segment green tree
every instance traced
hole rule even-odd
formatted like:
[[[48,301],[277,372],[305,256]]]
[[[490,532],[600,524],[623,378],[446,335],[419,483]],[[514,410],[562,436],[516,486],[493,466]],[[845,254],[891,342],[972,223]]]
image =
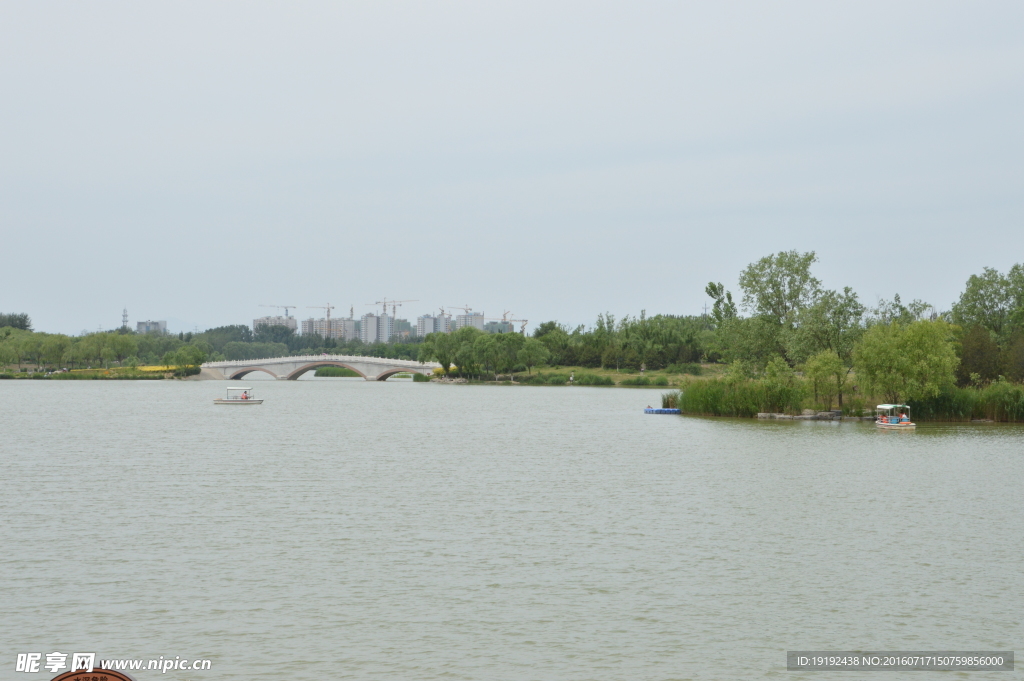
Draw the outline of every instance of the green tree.
[[[523,346],[525,339],[520,333],[500,333],[495,335],[499,350],[496,369],[500,373],[512,373],[518,364],[518,352]]]
[[[253,342],[253,335],[251,329],[246,325],[232,325],[209,329],[198,335],[212,346],[214,352],[223,352],[224,345],[230,342]]]
[[[206,360],[206,356],[200,348],[190,344],[186,344],[173,353],[172,357],[174,366],[181,368],[194,368],[199,366]]]
[[[538,339],[549,333],[558,329],[564,328],[555,321],[548,321],[540,324],[538,326],[533,333],[533,337]]]
[[[474,343],[476,339],[484,334],[484,332],[472,326],[465,326],[447,335],[449,339],[452,364],[457,367],[460,375],[465,376],[472,376],[478,374],[479,362],[474,350]],[[435,360],[442,364],[441,360]]]
[[[206,340],[203,337],[200,336],[193,338],[190,344],[199,349],[203,353],[205,357],[209,358],[215,351],[211,343]]]
[[[112,333],[108,335],[107,341],[114,357],[119,364],[129,356],[135,355],[138,349],[137,341],[133,335]]]
[[[71,341],[66,335],[60,334],[54,334],[48,336],[42,341],[41,352],[44,361],[49,364],[55,366],[60,364],[65,358],[71,347]]]
[[[741,271],[739,282],[743,293],[742,303],[744,308],[756,315],[765,316],[781,326],[792,322],[793,315],[815,302],[820,291],[820,281],[811,275],[810,268],[817,259],[815,252],[801,253],[791,250],[764,257]]]
[[[0,341],[0,368],[5,368],[16,361],[18,358],[18,353],[16,352],[14,343],[4,340]]]
[[[38,367],[43,363],[42,342],[43,334],[30,333],[21,338],[20,343],[20,350],[22,357],[31,361]]]
[[[87,365],[90,354],[90,349],[88,343],[82,338],[78,338],[73,341],[70,353],[70,360],[73,368],[77,365]]]
[[[520,362],[527,367],[530,374],[532,367],[545,363],[551,355],[545,344],[535,338],[527,338],[519,350],[517,356]]]
[[[565,327],[561,326],[556,326],[553,328],[547,329],[542,333],[538,333],[550,323],[546,323],[541,325],[535,333],[535,338],[538,338],[544,344],[548,351],[550,356],[550,363],[557,366],[568,362],[570,351],[570,337]]]
[[[994,269],[985,267],[981,275],[971,275],[967,281],[965,289],[951,311],[952,321],[966,328],[978,326],[998,334],[1002,333],[1009,321],[1014,301],[1010,291],[1008,278]]]
[[[767,363],[762,381],[765,402],[763,406],[768,412],[781,412],[799,405],[801,390],[792,367],[780,356],[776,356]]]
[[[441,365],[445,375],[449,375],[451,367],[454,362],[458,347],[458,341],[454,335],[450,333],[434,332],[427,335],[419,348],[417,357],[420,362],[436,361]]]
[[[294,336],[294,332],[291,328],[281,325],[275,325],[273,326],[258,326],[252,338],[254,342],[267,343],[283,343],[287,344]]]
[[[288,346],[282,343],[245,343],[232,341],[227,343],[223,346],[223,354],[226,360],[257,359],[287,356],[290,352]],[[204,349],[200,347],[201,352]]]
[[[79,339],[78,343],[80,356],[87,364],[101,364],[103,360],[103,352],[106,340],[106,334],[100,333],[89,334]]]
[[[823,404],[826,410],[831,409],[832,401],[838,394],[839,398],[839,407],[842,408],[842,391],[847,380],[849,369],[834,350],[825,350],[807,359],[803,372],[810,382],[814,392],[815,401]]]
[[[32,331],[31,320],[28,314],[24,313],[12,313],[8,314],[0,313],[0,328],[9,327],[21,330]]]
[[[959,361],[955,352],[952,327],[942,320],[918,321],[907,324],[893,323],[872,325],[854,349],[854,364],[859,385],[893,403],[934,397],[954,382],[954,371]]]
[[[919,299],[915,299],[906,305],[902,304],[900,296],[897,292],[892,301],[881,299],[876,307],[872,309],[866,321],[868,326],[876,324],[886,324],[897,323],[906,325],[924,319],[929,310],[933,309],[931,305]]]
[[[810,268],[817,258],[814,251],[802,254],[792,250],[767,256],[750,265],[741,272],[739,283],[743,292],[742,307],[753,316],[745,320],[738,318],[724,318],[719,327],[718,349],[720,354],[729,361],[741,357],[765,367],[771,357],[778,355],[786,358],[791,365],[796,362],[789,356],[786,341],[796,326],[798,316],[817,301],[821,293],[819,280],[811,275]],[[720,286],[705,289],[714,296],[721,294],[724,289]]]
[[[965,386],[973,382],[975,378],[987,382],[995,380],[1000,374],[1003,368],[1003,364],[999,346],[993,338],[994,332],[981,325],[974,325],[964,335],[961,340],[960,362],[956,371],[957,384]]]
[[[473,376],[479,373],[480,360],[475,350],[475,340],[484,333],[475,327],[466,326],[452,333],[452,341],[455,347],[455,360],[460,376]]]
[[[1012,381],[1024,381],[1024,332],[1016,332],[1009,340],[1001,353],[1003,375],[1008,379]]]
[[[860,302],[856,293],[847,286],[842,293],[830,290],[822,292],[815,302],[800,311],[797,317],[797,325],[789,335],[787,342],[790,357],[800,362],[813,355],[826,350],[834,351],[848,367],[852,359],[853,348],[864,329],[863,319],[866,309]]]
[[[737,317],[737,309],[732,296],[731,292],[727,291],[722,283],[709,282],[705,289],[705,293],[715,301],[712,310],[712,317],[717,325],[721,325],[729,319]]]
[[[865,330],[863,319],[866,309],[860,302],[856,293],[847,286],[841,293],[831,290],[822,292],[814,303],[797,313],[797,324],[786,335],[786,343],[790,359],[797,362],[808,361],[810,357],[826,352],[833,353],[842,365],[844,376],[836,375],[838,406],[843,407],[843,388],[846,383],[845,375],[853,366],[853,349]]]
[[[473,341],[473,353],[478,363],[482,365],[485,369],[491,369],[494,374],[494,379],[497,380],[499,359],[501,354],[501,350],[494,334],[482,334]]]
[[[729,319],[716,331],[710,351],[730,363],[739,360],[763,369],[772,357],[780,355],[782,351],[780,338],[781,328],[770,318],[762,315],[746,318],[737,317]]]
[[[1024,264],[1014,264],[1007,273],[1006,278],[1012,302],[1009,318],[1009,323],[1004,335],[1011,336],[1016,333],[1024,333]]]

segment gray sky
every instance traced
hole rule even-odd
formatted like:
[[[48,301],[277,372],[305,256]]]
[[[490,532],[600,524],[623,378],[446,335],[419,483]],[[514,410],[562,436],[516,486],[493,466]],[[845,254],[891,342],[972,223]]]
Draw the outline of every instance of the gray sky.
[[[599,312],[698,314],[709,279],[735,289],[740,268],[768,253],[792,248],[818,251],[817,275],[830,287],[853,286],[868,305],[895,292],[949,309],[970,273],[1024,261],[1024,132],[1024,4],[1018,2],[560,3],[218,3],[3,3],[0,8],[0,311],[29,312],[38,330],[72,333],[118,326],[123,305],[132,319],[170,319],[175,329],[250,322],[271,304],[356,306],[357,316],[382,297],[421,300],[400,309],[409,319],[441,305],[465,304],[499,316],[504,308],[529,319],[591,324]]]

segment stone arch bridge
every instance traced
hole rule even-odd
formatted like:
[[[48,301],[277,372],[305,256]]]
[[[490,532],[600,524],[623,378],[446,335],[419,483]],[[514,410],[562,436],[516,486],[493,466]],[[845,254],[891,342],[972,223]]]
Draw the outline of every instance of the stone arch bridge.
[[[219,380],[230,379],[240,379],[250,373],[257,371],[263,372],[281,380],[296,380],[304,373],[322,367],[342,367],[350,369],[367,380],[383,381],[397,373],[412,372],[430,375],[435,367],[440,367],[439,363],[373,357],[334,355],[323,354],[248,360],[234,360],[203,363],[200,377]]]

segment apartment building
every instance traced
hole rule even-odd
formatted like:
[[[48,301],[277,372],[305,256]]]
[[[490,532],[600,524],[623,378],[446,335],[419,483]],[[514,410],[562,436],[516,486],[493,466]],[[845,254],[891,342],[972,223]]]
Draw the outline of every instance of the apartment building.
[[[386,315],[376,315],[371,312],[362,316],[361,320],[360,337],[363,343],[369,344],[379,342],[388,342],[394,332],[393,325],[393,317]]]
[[[296,333],[298,330],[298,323],[295,317],[287,316],[265,316],[253,320],[253,328],[254,332],[261,326],[284,326],[291,329]]]
[[[146,321],[141,321],[137,322],[137,333],[143,334],[153,332],[166,333],[166,321],[161,320],[159,321],[148,320]]]
[[[472,326],[481,330],[483,330],[485,321],[484,316],[484,312],[471,312],[470,313],[457,315],[455,319],[455,331],[466,326]]]
[[[302,335],[309,335],[315,334],[325,338],[339,340],[350,340],[359,337],[357,320],[347,318],[319,319],[310,318],[302,321]]]
[[[513,330],[513,324],[505,321],[489,321],[484,324],[483,330],[488,333],[511,333]]]
[[[435,332],[447,333],[451,332],[451,318],[445,315],[436,316],[432,315],[423,315],[417,318],[416,335],[422,337]]]

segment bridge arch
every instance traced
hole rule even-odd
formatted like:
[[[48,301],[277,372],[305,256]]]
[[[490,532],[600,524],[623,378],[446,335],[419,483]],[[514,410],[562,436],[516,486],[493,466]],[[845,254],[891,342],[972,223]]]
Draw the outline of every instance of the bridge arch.
[[[384,381],[395,374],[404,373],[424,373],[424,371],[413,368],[397,368],[385,371],[376,376],[375,380],[380,381]]]
[[[327,366],[342,367],[350,370],[356,373],[365,379],[367,378],[365,373],[346,363],[328,360],[326,361],[315,361],[300,367],[285,376],[286,380],[296,380],[302,375],[308,371]]]
[[[256,366],[258,367],[245,367],[241,368],[226,377],[230,380],[239,380],[250,373],[256,371],[260,371],[268,374],[275,379],[279,377],[271,371],[265,368]]]

